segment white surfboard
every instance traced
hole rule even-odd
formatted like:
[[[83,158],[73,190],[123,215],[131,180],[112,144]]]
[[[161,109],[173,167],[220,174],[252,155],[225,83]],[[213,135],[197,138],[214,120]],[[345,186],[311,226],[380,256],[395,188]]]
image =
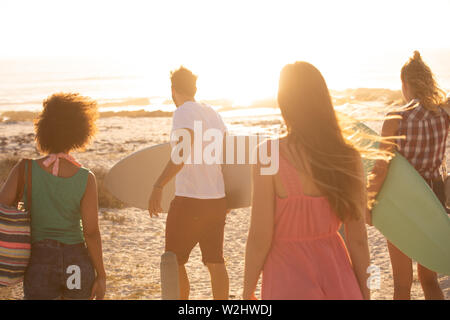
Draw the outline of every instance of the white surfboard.
[[[148,147],[133,153],[120,161],[112,167],[105,178],[105,185],[109,192],[124,203],[130,206],[144,209],[148,209],[148,202],[153,186],[165,167],[170,158],[171,148],[169,142],[157,145]],[[234,137],[230,136],[229,139],[234,139],[234,145],[235,149],[234,158],[237,163],[237,148],[239,144],[236,139],[245,138],[245,160],[243,164],[223,164],[223,172],[227,202],[227,207],[231,209],[247,207],[251,205],[251,165],[249,162],[249,141],[248,137],[238,136]],[[163,212],[167,212],[175,193],[175,179],[173,179],[164,187],[161,206],[162,206]]]

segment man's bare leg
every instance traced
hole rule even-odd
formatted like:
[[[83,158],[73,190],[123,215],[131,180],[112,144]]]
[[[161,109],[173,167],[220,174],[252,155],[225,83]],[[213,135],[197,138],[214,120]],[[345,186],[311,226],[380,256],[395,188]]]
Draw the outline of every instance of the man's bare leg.
[[[184,265],[180,265],[178,268],[179,272],[179,280],[180,296],[180,300],[187,300],[189,299],[190,289],[190,285],[187,273]]]
[[[228,300],[229,296],[229,279],[227,271],[224,263],[206,263],[211,277],[211,284],[212,288],[213,296],[215,300]]]

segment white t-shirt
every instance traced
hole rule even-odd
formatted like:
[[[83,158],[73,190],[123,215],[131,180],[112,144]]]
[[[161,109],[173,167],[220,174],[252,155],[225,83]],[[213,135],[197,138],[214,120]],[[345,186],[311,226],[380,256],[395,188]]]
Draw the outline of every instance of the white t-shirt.
[[[204,141],[206,139],[201,139],[201,143],[198,143],[200,136],[196,133],[199,133],[201,127],[201,138],[207,129],[215,129],[216,133],[220,132],[222,138],[227,129],[220,115],[214,109],[207,105],[195,102],[187,102],[176,109],[173,115],[172,131],[171,136],[180,132],[179,129],[190,129],[194,131],[194,144],[191,149],[190,162],[186,162],[176,177],[175,186],[175,195],[178,196],[201,199],[216,199],[225,197],[225,189],[221,166],[220,162],[208,164],[203,157],[203,152],[208,145],[211,144],[212,140]],[[196,159],[195,155],[195,151],[196,145],[202,145],[196,150],[201,150],[202,155]],[[220,150],[219,158],[222,156],[222,150]],[[202,160],[199,164],[198,159]]]

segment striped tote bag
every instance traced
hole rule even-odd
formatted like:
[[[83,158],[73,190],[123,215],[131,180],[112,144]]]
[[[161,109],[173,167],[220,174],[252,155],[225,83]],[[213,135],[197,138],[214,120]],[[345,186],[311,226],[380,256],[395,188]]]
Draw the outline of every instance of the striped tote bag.
[[[26,269],[28,264],[31,252],[31,238],[30,217],[31,195],[31,160],[22,160],[19,165],[19,181],[17,185],[15,207],[10,207],[0,204],[0,287],[8,286],[16,284],[22,281]],[[27,195],[26,203],[28,207],[27,210],[23,210],[23,205],[21,202],[25,187],[25,162],[27,162]]]

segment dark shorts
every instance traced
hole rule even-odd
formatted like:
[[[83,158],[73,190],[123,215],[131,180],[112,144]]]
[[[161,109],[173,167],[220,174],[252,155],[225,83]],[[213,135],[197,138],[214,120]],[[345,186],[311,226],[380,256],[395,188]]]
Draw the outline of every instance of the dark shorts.
[[[24,279],[24,298],[28,300],[76,299],[78,300],[90,298],[91,291],[95,278],[95,271],[91,262],[87,249],[84,244],[66,245],[53,240],[43,240],[32,245],[30,262],[26,271]]]
[[[224,231],[226,216],[226,202],[225,198],[217,199],[197,199],[177,196],[172,200],[167,217],[165,234],[166,238],[165,250],[175,252],[179,265],[184,265],[188,260],[192,249],[199,243],[202,255],[202,260],[204,264],[211,263],[224,263],[223,252],[223,247]]]

